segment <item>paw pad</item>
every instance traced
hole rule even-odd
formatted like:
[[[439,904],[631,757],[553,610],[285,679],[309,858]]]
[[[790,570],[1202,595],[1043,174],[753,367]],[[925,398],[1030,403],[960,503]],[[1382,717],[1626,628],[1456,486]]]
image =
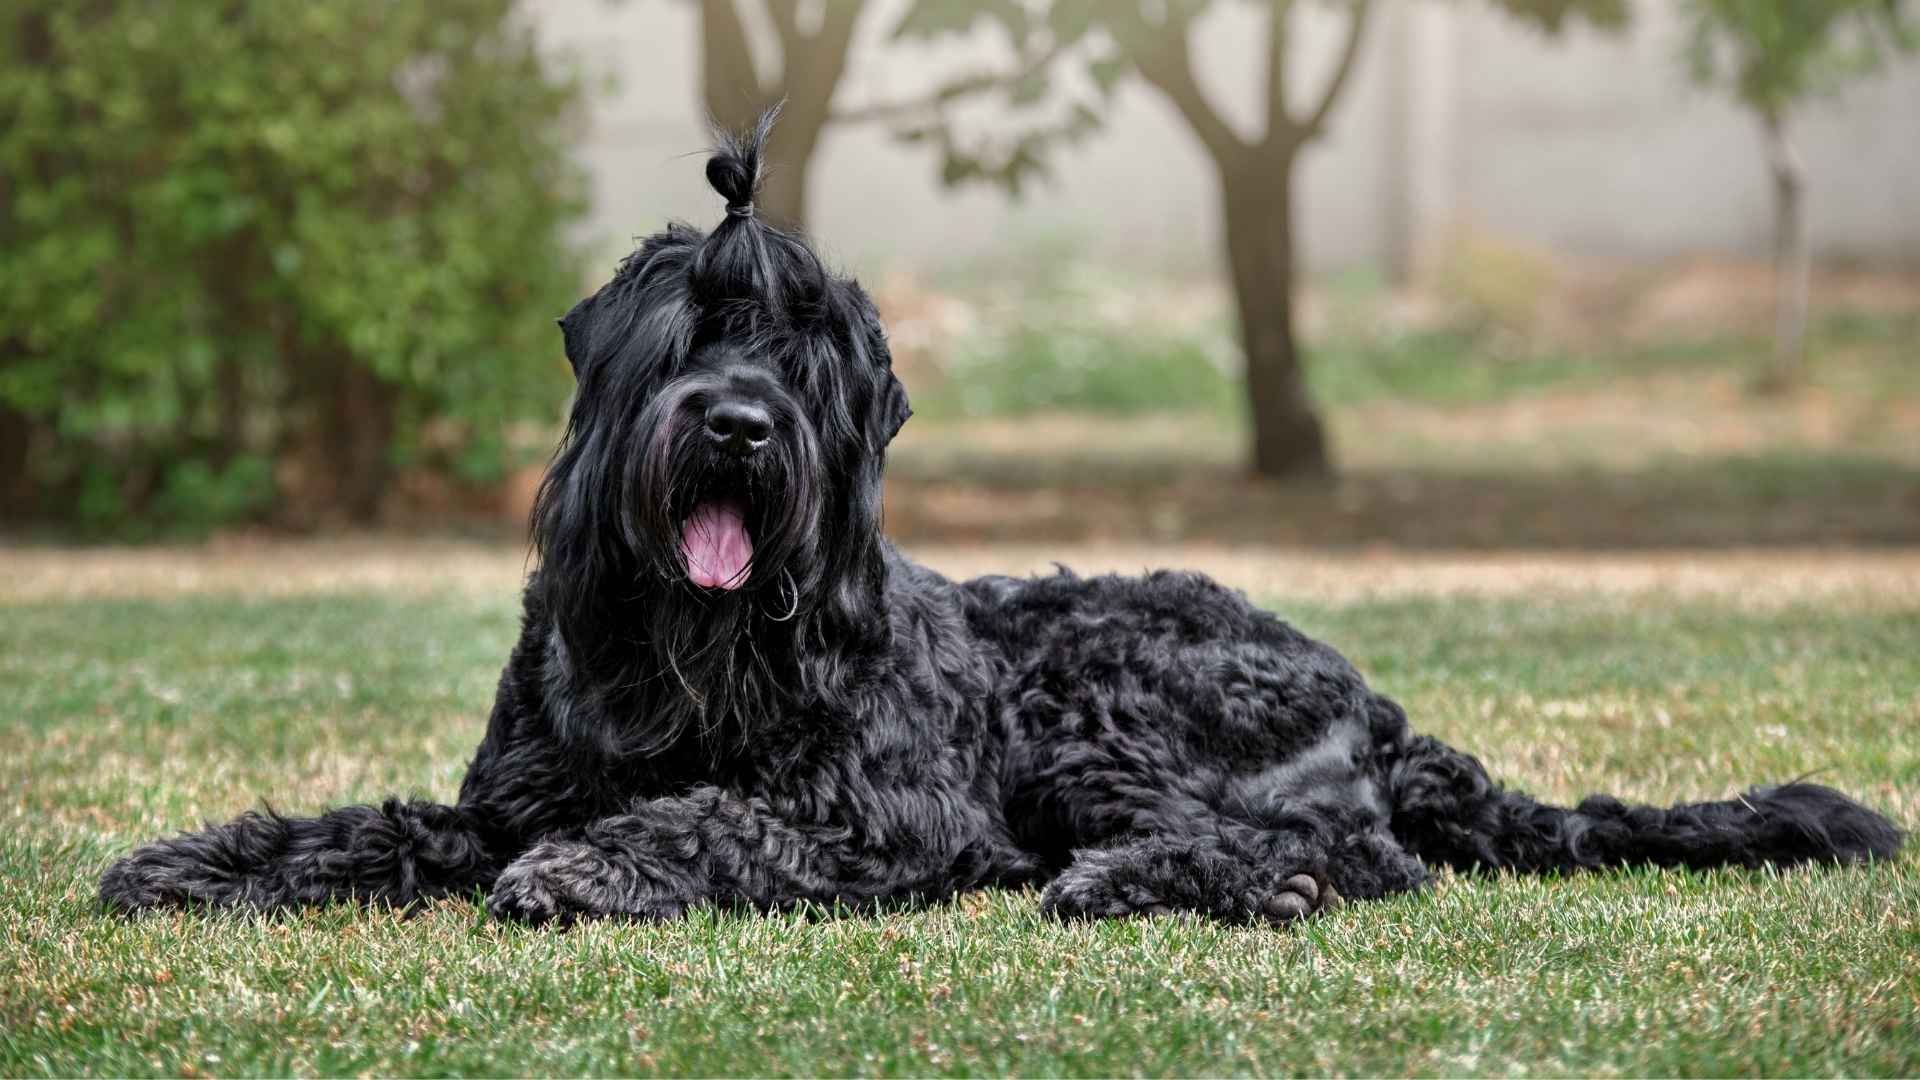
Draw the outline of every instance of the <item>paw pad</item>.
[[[1311,875],[1297,874],[1288,878],[1282,883],[1279,891],[1267,897],[1261,904],[1261,912],[1272,922],[1287,922],[1302,918],[1323,908],[1335,895],[1330,887],[1324,887]]]

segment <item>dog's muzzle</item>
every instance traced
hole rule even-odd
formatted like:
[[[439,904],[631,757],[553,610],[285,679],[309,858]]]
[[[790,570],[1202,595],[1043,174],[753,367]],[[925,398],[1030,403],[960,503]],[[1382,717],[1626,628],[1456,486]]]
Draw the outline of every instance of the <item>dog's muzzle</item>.
[[[653,565],[701,589],[734,592],[772,585],[798,561],[812,559],[819,526],[821,480],[817,434],[798,406],[767,369],[736,365],[677,377],[656,390],[632,423],[640,436],[622,478],[620,499],[635,529],[627,535],[637,551],[646,550]]]
[[[699,587],[734,590],[748,582],[754,546],[746,525],[746,509],[735,501],[724,499],[700,502],[682,523],[681,554],[691,581]],[[766,404],[737,392],[718,396],[704,409],[703,433],[708,442],[723,454],[745,463],[766,448],[773,432],[773,418]]]

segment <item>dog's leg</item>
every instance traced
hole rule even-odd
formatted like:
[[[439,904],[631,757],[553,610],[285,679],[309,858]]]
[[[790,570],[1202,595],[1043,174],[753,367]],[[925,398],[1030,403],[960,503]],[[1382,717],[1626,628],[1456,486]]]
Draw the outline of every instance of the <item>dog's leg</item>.
[[[487,901],[494,916],[538,923],[613,916],[659,919],[677,917],[693,906],[720,900],[736,900],[764,907],[837,892],[841,867],[829,843],[784,821],[762,799],[744,800],[703,787],[685,796],[650,800],[634,806],[629,813],[601,819],[583,829],[544,839],[503,870]]]
[[[1316,912],[1343,897],[1371,899],[1416,889],[1427,879],[1423,866],[1387,836],[1376,833],[1358,834],[1324,847],[1314,840],[1283,833],[1224,828],[1218,834],[1198,837],[1154,837],[1079,852],[1071,865],[1044,890],[1042,908],[1061,917],[1097,918],[1187,910],[1233,921],[1286,922]]]
[[[269,813],[249,813],[228,824],[148,844],[110,866],[101,879],[99,897],[108,908],[128,912],[165,907],[238,907],[269,910],[351,899],[404,906],[421,899],[464,892],[490,884],[499,867],[464,811],[427,802],[390,800],[380,806],[346,806],[312,818],[288,818]]]
[[[890,803],[848,809],[845,821],[913,823],[913,842],[892,843],[843,825],[797,825],[762,798],[743,799],[711,787],[699,787],[683,796],[649,800],[578,830],[552,836],[532,846],[502,872],[488,899],[488,909],[498,917],[539,923],[611,916],[656,919],[673,918],[704,904],[740,904],[771,911],[805,900],[856,904],[892,896],[938,897],[954,891],[957,879],[973,880],[954,868],[968,846],[966,826],[959,818],[932,818],[925,792],[909,806]]]
[[[1078,852],[1072,864],[1046,887],[1041,902],[1044,911],[1066,918],[1097,918],[1191,910],[1235,922],[1255,921],[1286,922],[1318,911],[1331,900],[1325,855],[1300,844],[1275,838],[1265,843],[1251,843],[1224,836],[1154,837]]]

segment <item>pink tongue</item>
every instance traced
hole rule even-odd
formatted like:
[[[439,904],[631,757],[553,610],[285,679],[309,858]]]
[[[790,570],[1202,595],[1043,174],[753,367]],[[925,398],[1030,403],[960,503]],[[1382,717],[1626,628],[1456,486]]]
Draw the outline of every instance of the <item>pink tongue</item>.
[[[682,554],[687,565],[689,579],[697,586],[733,590],[745,584],[753,549],[739,506],[725,503],[701,503],[683,523]]]

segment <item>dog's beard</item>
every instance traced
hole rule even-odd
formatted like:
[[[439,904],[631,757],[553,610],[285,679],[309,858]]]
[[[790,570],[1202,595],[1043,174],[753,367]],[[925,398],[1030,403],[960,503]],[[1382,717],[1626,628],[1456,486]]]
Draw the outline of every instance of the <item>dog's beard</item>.
[[[830,491],[823,478],[814,430],[787,399],[770,404],[780,433],[746,462],[723,454],[707,440],[697,394],[709,386],[696,375],[663,386],[625,419],[616,411],[606,427],[579,432],[544,500],[540,521],[544,584],[558,641],[547,694],[563,736],[613,758],[662,752],[688,735],[716,755],[789,709],[799,637],[822,593],[834,544],[821,530]],[[617,466],[595,471],[595,450]]]

